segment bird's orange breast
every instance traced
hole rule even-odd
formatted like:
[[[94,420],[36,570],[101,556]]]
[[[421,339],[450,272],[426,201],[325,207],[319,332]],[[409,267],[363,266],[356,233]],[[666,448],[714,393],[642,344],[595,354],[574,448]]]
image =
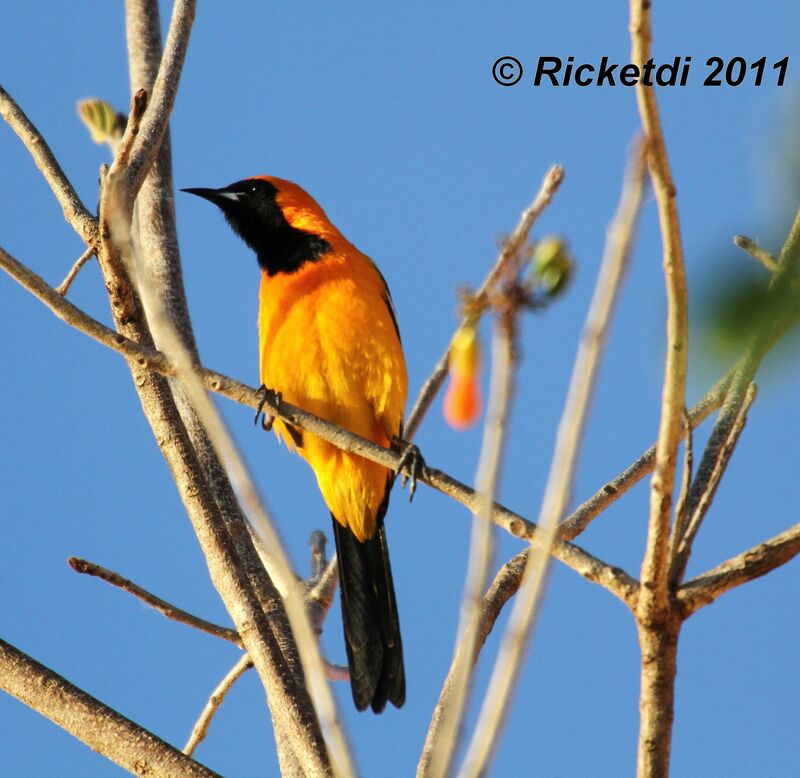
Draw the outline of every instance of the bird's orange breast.
[[[371,261],[343,239],[334,243],[332,252],[292,273],[262,274],[259,311],[260,379],[267,387],[281,393],[284,400],[386,447],[393,436],[400,434],[407,393],[407,373],[401,345],[389,306],[384,281]],[[346,453],[305,431],[299,449],[283,422],[275,420],[276,433],[311,465],[326,503],[336,520],[349,527],[362,543],[376,532],[376,514],[386,492],[389,470],[356,455]]]

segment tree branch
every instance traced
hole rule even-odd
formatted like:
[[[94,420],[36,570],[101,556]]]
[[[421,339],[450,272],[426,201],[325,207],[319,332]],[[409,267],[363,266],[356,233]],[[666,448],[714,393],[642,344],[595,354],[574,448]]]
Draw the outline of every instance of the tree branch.
[[[301,669],[291,661],[292,636],[286,624],[281,598],[262,569],[262,587],[254,585],[252,558],[259,566],[245,520],[236,511],[225,511],[218,495],[232,490],[223,475],[215,481],[181,416],[168,381],[133,361],[128,362],[146,417],[165,456],[208,563],[211,578],[231,616],[265,686],[275,728],[280,761],[286,772],[327,775],[331,770],[322,733],[306,689]],[[129,273],[148,279],[148,265],[134,262],[136,254],[132,229],[132,194],[125,188],[125,169],[117,157],[102,181],[100,209],[102,244],[98,257],[109,294],[116,327],[123,335],[152,349],[153,339],[138,296],[131,286]],[[159,302],[151,297],[149,315],[160,314]],[[132,111],[140,108],[134,100]]]
[[[724,593],[740,585],[759,578],[786,563],[800,553],[800,522],[778,535],[757,545],[683,584],[678,591],[678,599],[681,605],[683,617],[687,618],[703,607],[713,602]]]
[[[67,562],[75,572],[96,577],[130,594],[158,611],[167,618],[232,643],[243,649],[244,645],[238,632],[234,629],[225,627],[209,622],[182,609],[149,592],[135,583],[115,572],[89,561],[71,556]],[[320,576],[315,573],[305,581],[308,608],[314,613],[313,620],[317,634],[321,634],[323,621],[332,601],[332,594],[338,577],[335,559],[330,564],[326,565]],[[349,680],[348,669],[325,661],[325,676],[330,680]]]
[[[166,40],[164,52],[160,57],[160,63],[147,110],[126,167],[126,190],[135,198],[158,152],[167,131],[169,118],[175,99],[195,14],[195,0],[176,0]],[[148,0],[129,0],[130,14],[139,11],[143,16],[141,23],[133,32],[129,29],[128,42],[132,55],[136,55],[137,50],[149,51],[151,56],[160,54],[160,32],[157,40],[151,35],[140,39],[141,32],[152,28],[148,23],[148,19],[159,18]],[[140,75],[149,81],[145,66],[143,74],[132,69],[132,79]],[[148,82],[135,87],[132,91],[150,86]]]
[[[242,647],[242,641],[236,630],[211,623],[180,608],[147,591],[135,583],[115,572],[84,559],[74,557],[70,557],[67,562],[75,572],[96,577],[110,584],[127,592],[158,611],[169,619],[189,626]]]
[[[24,144],[63,210],[64,217],[86,244],[94,246],[98,239],[98,224],[96,219],[85,207],[72,186],[45,140],[27,116],[8,93],[0,85],[0,114]]]
[[[192,756],[197,747],[206,737],[212,720],[227,694],[239,678],[249,669],[254,666],[248,654],[243,653],[232,668],[213,691],[194,727],[189,739],[182,752],[188,756]]]
[[[734,244],[760,263],[771,273],[777,272],[778,267],[777,261],[769,251],[763,248],[750,238],[744,235],[736,235],[733,239]]]
[[[749,409],[756,396],[756,386],[750,383],[746,397],[724,439],[713,438],[709,443],[691,489],[686,505],[686,520],[684,528],[676,521],[673,540],[675,552],[671,561],[670,580],[673,585],[683,578],[696,536],[716,493],[720,480],[725,472],[736,445],[745,425]]]
[[[89,246],[73,265],[60,285],[54,290],[62,296],[66,295],[75,278],[83,267],[95,253],[94,247]]]
[[[652,471],[655,466],[655,443],[640,457],[622,473],[607,483],[589,499],[583,503],[560,524],[560,535],[564,538],[570,540],[582,533],[591,522],[604,511],[606,507],[615,501]],[[693,408],[688,411],[690,425],[693,430],[720,407],[735,370],[731,369],[724,377],[719,380]]]
[[[170,776],[193,776],[209,778],[217,774],[186,756],[156,736],[72,684],[64,678],[4,641],[0,640],[0,687],[28,707],[49,719],[91,748],[135,775]]]
[[[618,208],[607,235],[606,247],[577,351],[564,408],[557,432],[557,438],[537,524],[540,529],[535,535],[528,553],[521,591],[515,602],[495,663],[484,702],[462,768],[465,775],[483,775],[497,746],[501,728],[510,707],[510,702],[525,651],[530,639],[552,549],[557,540],[558,526],[568,505],[578,464],[580,447],[606,339],[625,269],[630,256],[645,183],[644,155],[641,142],[636,140],[630,153]]]
[[[469,663],[470,669],[475,665],[481,650],[497,619],[504,605],[519,589],[527,557],[527,550],[515,556],[498,571],[491,585],[481,601],[477,631]],[[451,704],[451,697],[453,690],[454,677],[459,670],[459,663],[452,661],[432,716],[416,772],[417,778],[422,778],[434,774],[432,769],[436,766],[435,753],[438,748],[444,715]]]
[[[423,759],[418,766],[418,774],[438,778],[449,774],[462,726],[471,684],[471,671],[480,629],[482,598],[494,554],[494,541],[491,524],[491,514],[502,468],[502,462],[509,426],[516,365],[516,324],[518,298],[511,289],[497,301],[497,314],[492,341],[492,354],[489,399],[476,475],[476,486],[480,496],[478,510],[474,512],[468,564],[462,597],[460,621],[453,658],[448,676],[448,694],[435,712],[425,741],[436,745],[423,748]],[[509,254],[506,266],[516,265],[516,257]]]
[[[671,512],[678,448],[682,433],[687,365],[688,334],[687,289],[675,187],[673,182],[654,89],[640,82],[634,87],[647,147],[649,169],[657,204],[661,235],[667,306],[666,359],[659,428],[650,496],[650,510],[646,546],[641,571],[641,591],[637,612],[642,659],[640,704],[641,718],[637,767],[639,776],[664,776],[668,775],[672,724],[678,624],[673,617],[668,590]],[[630,0],[631,61],[642,68],[651,55],[650,0]]]
[[[667,303],[667,340],[665,374],[654,472],[651,484],[651,503],[646,550],[641,575],[643,595],[639,604],[641,618],[652,621],[664,618],[668,609],[668,585],[670,521],[678,445],[681,438],[681,423],[684,404],[688,335],[687,290],[675,188],[672,179],[654,88],[638,82],[635,90],[647,147],[649,168],[657,204],[662,241]],[[642,67],[651,55],[650,0],[630,0],[631,61]],[[640,770],[646,771],[640,763]]]
[[[503,247],[494,265],[473,297],[476,307],[485,309],[488,305],[488,298],[500,280],[516,274],[522,251],[533,225],[556,193],[564,177],[564,170],[560,165],[553,165],[546,174],[539,191],[530,206],[523,212],[517,225]],[[416,433],[421,422],[442,385],[447,375],[450,345],[446,350],[437,363],[432,373],[421,388],[413,407],[406,421],[404,433],[406,439],[411,440]]]

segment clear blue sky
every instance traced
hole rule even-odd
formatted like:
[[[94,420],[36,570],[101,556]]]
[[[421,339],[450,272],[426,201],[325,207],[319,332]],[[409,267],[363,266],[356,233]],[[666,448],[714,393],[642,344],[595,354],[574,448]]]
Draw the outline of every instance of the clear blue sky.
[[[547,313],[525,319],[519,386],[501,501],[531,517],[538,508],[576,343],[620,184],[625,150],[638,125],[633,90],[620,87],[499,87],[489,72],[496,58],[512,53],[530,68],[538,55],[628,61],[626,4],[508,2],[339,6],[216,2],[200,6],[172,124],[175,186],[219,186],[259,172],[292,178],[314,194],[343,233],[377,261],[393,290],[414,394],[451,336],[459,285],[479,283],[496,254],[496,240],[512,228],[551,163],[564,164],[567,180],[536,232],[565,234],[579,264],[570,293]],[[70,571],[65,558],[74,554],[107,565],[193,613],[228,623],[121,358],[67,328],[13,282],[0,274],[2,386],[0,635],[167,740],[182,746],[211,690],[237,658],[233,647],[165,620],[124,594]],[[690,85],[658,92],[677,188],[692,297],[693,337],[688,394],[693,403],[726,367],[701,347],[699,294],[749,263],[729,243],[736,231],[762,238],[774,251],[795,207],[783,149],[797,113],[800,11],[796,2],[713,2],[656,3],[654,54],[661,61],[692,55]],[[797,726],[800,564],[794,564],[732,593],[692,619],[681,636],[673,753],[674,776],[800,774]],[[495,765],[495,775],[587,776],[632,774],[635,768],[639,659],[633,620],[619,601],[556,563],[533,645]],[[387,524],[408,662],[408,704],[379,717],[355,713],[343,684],[335,690],[364,776],[411,775],[451,655],[471,524],[467,511],[423,486],[412,505],[397,491]],[[107,153],[91,143],[75,112],[76,99],[99,95],[123,110],[129,99],[122,3],[7,3],[3,13],[3,84],[42,130],[87,206],[94,210],[98,167]],[[599,386],[574,495],[577,504],[634,460],[655,439],[663,358],[664,296],[655,208],[650,196]],[[797,522],[800,499],[795,465],[800,429],[796,363],[766,369],[745,434],[695,549],[689,573],[698,573]],[[187,295],[204,364],[257,384],[256,261],[209,207],[178,193],[176,203]],[[4,125],[0,129],[0,244],[56,285],[83,249],[19,142]],[[253,426],[251,410],[220,401],[300,570],[307,569],[306,541],[314,528],[328,529],[328,515],[305,465]],[[0,695],[0,752],[8,775],[119,775],[121,771],[12,699]],[[251,672],[229,697],[196,756],[231,777],[276,773],[274,747],[258,679]],[[577,540],[594,554],[639,575],[648,491],[642,484]],[[443,424],[437,402],[417,438],[427,461],[471,483],[481,434],[455,434]],[[786,87],[776,88],[769,69],[761,87],[702,88],[704,61],[713,56],[790,61]],[[104,321],[110,319],[99,272],[92,264],[79,276],[69,298]],[[337,607],[322,639],[329,659],[344,657]],[[500,534],[497,564],[519,551],[519,542]],[[495,634],[481,659],[479,694],[498,643]]]

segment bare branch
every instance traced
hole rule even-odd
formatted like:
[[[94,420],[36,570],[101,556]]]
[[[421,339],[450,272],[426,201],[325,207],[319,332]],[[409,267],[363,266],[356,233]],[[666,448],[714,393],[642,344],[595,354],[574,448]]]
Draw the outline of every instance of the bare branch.
[[[678,598],[683,610],[683,617],[687,618],[698,610],[714,601],[724,593],[740,585],[759,578],[786,563],[800,553],[800,522],[772,538],[757,545],[683,584],[678,591]]]
[[[254,666],[248,654],[244,652],[229,672],[225,676],[212,693],[207,703],[195,725],[189,739],[183,749],[183,753],[188,756],[192,756],[197,747],[206,737],[212,720],[227,694],[239,678],[249,669]]]
[[[654,444],[637,460],[619,475],[607,483],[590,498],[578,507],[560,526],[560,535],[566,539],[572,539],[582,533],[588,525],[610,505],[651,472],[654,468],[656,447]],[[734,373],[735,367],[716,383],[706,394],[688,413],[689,422],[692,429],[696,428],[712,413],[721,406]]]
[[[0,640],[0,688],[24,704],[52,721],[92,749],[134,774],[158,776],[194,776],[209,778],[217,774],[186,756],[159,738],[72,684],[64,678],[4,641]]]
[[[126,188],[133,198],[138,192],[154,160],[167,129],[178,86],[195,14],[195,0],[176,0],[165,45],[164,51],[149,101],[149,107],[143,118],[140,130],[132,149],[129,162],[126,166]],[[138,87],[147,87],[142,84]]]
[[[667,586],[669,559],[670,517],[678,447],[681,436],[681,421],[684,404],[688,336],[687,291],[675,187],[673,183],[654,88],[639,82],[636,87],[636,95],[647,147],[649,167],[658,210],[662,241],[667,303],[667,340],[665,373],[655,467],[651,485],[651,502],[647,544],[641,575],[643,596],[639,605],[642,619],[660,619],[669,607]],[[650,0],[630,0],[631,61],[641,67],[651,57]]]
[[[132,595],[170,619],[211,635],[228,641],[242,648],[243,643],[237,630],[218,625],[196,616],[166,601],[119,574],[90,561],[70,556],[68,563],[75,572],[96,577]],[[320,574],[312,573],[312,577],[305,581],[309,608],[322,610],[323,614],[319,619],[321,634],[321,623],[331,603],[333,590],[337,579],[336,561],[335,556],[331,563],[325,565]],[[330,680],[349,680],[348,669],[325,661],[325,675]]]
[[[83,241],[90,245],[96,245],[98,234],[98,224],[96,219],[85,207],[41,134],[9,94],[0,85],[0,114],[24,144],[63,210],[64,216]]]
[[[690,554],[692,541],[713,497],[716,486],[724,471],[745,419],[747,411],[754,398],[753,379],[766,353],[798,319],[796,305],[788,305],[784,296],[792,293],[800,268],[800,208],[796,214],[771,279],[769,290],[773,297],[773,317],[751,334],[743,355],[731,372],[731,381],[715,427],[710,437],[698,470],[696,493],[690,501],[696,515],[694,523],[689,526],[673,560],[672,580],[677,581],[682,577]]]
[[[140,384],[136,379],[138,365],[130,363],[139,395],[147,393],[150,381],[159,387],[158,401],[142,396],[143,407],[158,440],[170,441],[161,447],[168,459],[179,441],[193,462],[184,465],[197,482],[195,490],[211,499],[201,514],[189,512],[206,555],[213,580],[221,594],[265,686],[275,727],[281,765],[287,772],[326,774],[332,771],[322,733],[306,688],[293,637],[285,622],[284,604],[260,565],[232,489],[202,428],[187,426],[169,384],[148,374]],[[173,322],[152,279],[154,269],[137,258],[133,208],[135,194],[142,182],[165,133],[194,10],[194,3],[180,0],[175,5],[167,47],[153,91],[150,109],[142,120],[141,131],[128,160],[130,167],[141,166],[132,174],[119,153],[102,182],[100,212],[103,240],[100,258],[118,329],[148,347],[152,345],[151,325],[155,328],[172,355],[194,407],[210,405],[204,391],[196,391],[190,345],[182,341],[174,326],[184,326],[184,335],[190,337],[191,330],[182,322]],[[158,13],[155,3],[129,0],[129,9],[135,5],[142,11],[151,33]],[[255,596],[268,622],[251,616],[239,619],[252,603],[237,598]],[[217,422],[217,442],[231,442],[212,407],[206,421]],[[224,546],[235,543],[240,551],[224,561],[218,557]],[[130,46],[153,52],[153,41],[136,38]],[[231,577],[245,575],[244,587],[230,587]],[[184,469],[173,469],[180,490]],[[136,295],[142,295],[147,311],[146,321]],[[328,726],[336,742],[337,719]],[[321,661],[317,660],[317,678],[325,675]],[[172,429],[162,437],[157,432],[165,424]],[[319,682],[323,695],[329,692],[325,683]],[[177,264],[177,248],[169,261]],[[130,288],[129,277],[134,282],[136,293]],[[316,651],[316,641],[312,641],[311,653]],[[164,234],[166,243],[175,236]],[[185,504],[190,494],[182,493]]]
[[[481,602],[481,612],[469,666],[473,667],[488,636],[492,630],[496,620],[505,604],[517,591],[521,582],[527,556],[527,550],[514,557],[499,570]],[[460,665],[455,660],[450,667],[433,713],[416,773],[418,778],[431,775],[443,725],[443,718],[450,704],[455,674],[460,670]]]
[[[694,540],[713,500],[720,481],[725,472],[736,445],[745,425],[749,409],[756,397],[756,386],[750,383],[746,396],[724,440],[712,435],[699,468],[686,505],[686,520],[685,527],[681,527],[676,522],[674,542],[675,553],[671,561],[670,582],[675,583],[681,580],[685,572],[691,552]],[[683,529],[682,535],[677,533]]]
[[[132,96],[129,115],[120,141],[116,149],[114,157],[114,165],[123,170],[127,167],[131,151],[139,132],[142,119],[147,107],[148,99],[148,93],[144,88],[140,88]]]
[[[82,268],[91,257],[95,255],[95,248],[91,246],[78,258],[60,285],[55,290],[59,295],[64,296],[68,291],[72,283]]]
[[[637,140],[631,150],[618,209],[608,233],[606,248],[576,355],[568,392],[558,429],[556,443],[538,521],[539,532],[535,534],[526,562],[523,587],[514,604],[462,770],[468,777],[484,774],[499,741],[500,731],[510,706],[510,700],[531,633],[552,549],[557,540],[558,526],[568,505],[578,464],[580,447],[606,339],[627,262],[630,256],[645,184],[645,164],[642,142]]]
[[[166,617],[172,620],[189,626],[242,647],[242,642],[236,630],[211,623],[169,603],[115,572],[84,559],[71,557],[67,560],[71,568],[76,572],[96,577],[110,584],[127,592],[158,611]]]
[[[539,191],[531,204],[522,214],[519,222],[503,247],[494,265],[475,295],[476,301],[483,301],[484,308],[488,303],[488,296],[500,280],[515,275],[516,266],[533,225],[556,193],[564,177],[564,172],[562,166],[554,165],[547,171]],[[422,420],[446,378],[449,356],[449,345],[437,363],[432,373],[422,387],[405,424],[404,436],[410,441],[416,433]]]
[[[778,267],[777,261],[771,253],[767,250],[758,245],[755,241],[744,235],[736,235],[733,239],[734,244],[762,264],[771,273],[777,272]]]
[[[683,427],[684,433],[684,458],[679,496],[676,504],[670,554],[673,562],[676,551],[676,544],[685,532],[690,519],[689,502],[690,493],[694,471],[693,431],[688,412],[684,411]],[[674,580],[670,574],[670,581]]]
[[[212,580],[240,634],[265,687],[278,743],[279,759],[287,772],[299,773],[301,769],[314,774],[329,774],[331,770],[322,733],[305,684],[280,596],[259,561],[242,514],[229,483],[217,461],[195,443],[178,410],[169,382],[136,360],[127,362],[147,420],[172,472],[178,490],[205,555]],[[99,259],[118,332],[152,350],[152,336],[137,295],[133,290],[115,241],[110,240],[112,221],[124,256],[133,256],[130,209],[123,189],[124,175],[105,175],[101,192],[102,241]]]
[[[428,756],[426,765],[418,765],[418,774],[438,778],[449,774],[466,709],[482,614],[482,598],[494,554],[494,541],[491,524],[491,512],[499,481],[509,424],[516,363],[515,345],[517,309],[510,293],[501,301],[493,336],[489,400],[476,476],[476,484],[480,499],[473,521],[468,565],[462,597],[460,622],[453,658],[448,676],[448,692],[441,707],[435,711],[426,741],[434,742],[435,746],[422,752]],[[514,264],[515,257],[509,255],[508,266]]]
[[[678,636],[666,627],[672,624],[668,589],[671,507],[685,399],[688,341],[687,288],[675,188],[672,177],[654,89],[639,81],[635,88],[640,117],[645,136],[650,174],[657,204],[661,236],[667,305],[666,359],[660,420],[650,498],[650,511],[646,546],[640,577],[642,586],[637,615],[642,653],[642,675],[640,701],[641,719],[638,758],[639,776],[664,776],[668,775],[673,705],[676,648],[669,640]],[[650,0],[630,0],[631,61],[642,68],[651,55]],[[663,629],[650,629],[659,624]]]

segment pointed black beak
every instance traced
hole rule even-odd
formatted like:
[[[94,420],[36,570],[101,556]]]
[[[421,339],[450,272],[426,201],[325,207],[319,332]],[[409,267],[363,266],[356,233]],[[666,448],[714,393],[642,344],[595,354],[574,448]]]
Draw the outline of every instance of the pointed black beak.
[[[185,188],[180,190],[192,194],[207,200],[221,207],[232,202],[236,202],[241,198],[239,193],[227,191],[223,189],[201,188]]]

